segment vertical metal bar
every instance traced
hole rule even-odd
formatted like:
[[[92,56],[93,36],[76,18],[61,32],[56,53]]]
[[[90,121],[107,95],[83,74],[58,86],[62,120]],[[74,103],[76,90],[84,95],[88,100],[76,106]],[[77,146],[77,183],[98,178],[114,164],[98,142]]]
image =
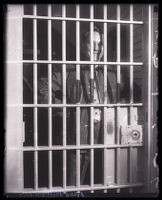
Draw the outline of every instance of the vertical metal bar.
[[[117,23],[117,62],[120,62],[120,47],[121,49],[120,44],[121,39],[120,37],[121,33],[120,35],[120,23]],[[117,176],[117,184],[120,184],[120,148],[117,148],[116,161],[117,159],[116,165],[117,163],[117,174],[116,172]],[[116,89],[118,89],[117,94],[117,100],[119,103],[120,99],[120,79],[121,81],[120,74],[121,74],[120,65],[117,65],[117,84],[118,88]],[[120,142],[120,107],[117,107],[117,144],[121,143]],[[120,20],[120,6],[118,3],[117,8],[117,20]],[[120,193],[120,189],[121,188],[117,189],[117,193]]]
[[[130,147],[129,150],[129,183],[131,184],[133,181],[132,177],[133,179],[132,174],[133,176],[132,172],[133,174],[132,167],[133,167],[132,164],[132,159],[133,151],[133,147]],[[133,188],[129,188],[129,193],[132,193],[133,192]]]
[[[76,59],[79,63],[80,59],[80,23],[78,20],[76,23]],[[79,146],[80,146],[80,107],[77,107],[76,110],[76,145]],[[76,159],[76,172],[77,170],[76,183],[77,187],[80,187],[80,151],[78,148],[77,152]],[[79,103],[80,99],[80,81],[80,66],[78,63],[76,66],[76,72],[77,88],[77,103]],[[80,14],[80,10],[79,5],[76,5],[76,16],[79,20]]]
[[[107,62],[107,23],[104,23],[104,62]],[[107,65],[104,65],[104,103],[107,104]],[[107,5],[104,5],[104,18],[106,21],[107,17]]]
[[[52,147],[52,108],[50,107],[51,108],[47,108],[49,109],[48,112],[49,118],[48,116],[49,123],[48,121],[49,129],[49,147]],[[49,163],[48,165],[49,167],[49,174],[48,172],[49,176],[49,188],[52,188],[52,176],[53,178],[52,173],[52,152],[50,149],[49,154],[49,161],[48,159]]]
[[[76,180],[77,178],[76,182],[76,186],[79,187],[80,187],[80,150],[77,150],[76,154],[77,153],[76,157],[77,155],[77,160],[76,165],[77,175]],[[78,192],[79,192],[79,191],[78,190]]]
[[[34,189],[37,190],[38,188],[38,151],[34,151]]]
[[[133,62],[133,24],[130,24],[130,62]],[[133,65],[131,65],[130,68],[130,103],[133,103]],[[130,5],[130,21],[133,22],[133,5]]]
[[[53,151],[49,150],[48,154],[49,158],[48,156],[49,164],[48,166],[49,168],[48,172],[49,171],[48,173],[49,177],[49,189],[52,189],[52,184],[53,186],[52,181],[53,183],[52,179],[53,175],[52,174],[52,152]]]
[[[37,190],[38,188],[38,152],[36,149],[34,152],[34,189]],[[37,120],[37,108],[34,108],[34,147],[37,148],[37,138],[38,140],[37,135],[38,131],[37,129],[38,125]]]
[[[63,61],[66,61],[66,21],[64,20],[62,22],[62,57]],[[63,64],[63,104],[66,104],[66,64]],[[66,188],[66,172],[67,174],[66,165],[66,150],[63,150],[63,186],[65,190]],[[66,107],[63,107],[63,145],[65,148],[66,144]],[[66,17],[66,5],[62,5],[62,15],[64,19]]]
[[[67,154],[66,150],[63,150],[63,188],[66,189],[66,178],[67,174],[66,165],[66,159],[67,161],[66,156],[67,155],[66,152]]]
[[[80,23],[78,20],[76,23],[76,61],[80,61]],[[76,72],[76,79],[79,80],[80,80],[80,65],[77,65]],[[80,10],[79,5],[76,5],[76,18],[79,19],[80,17]]]
[[[33,19],[33,41],[34,39],[33,43],[33,47],[34,55],[33,53],[34,59],[35,60],[37,60],[37,19]],[[37,104],[37,65],[35,62],[34,67],[33,71],[34,70],[33,72],[34,74],[34,104]],[[37,13],[36,9],[36,5],[34,5],[34,16],[36,16],[36,11]]]
[[[48,20],[48,61],[51,61],[52,57],[52,37],[51,33],[52,29],[52,21],[50,20]],[[49,85],[48,83],[49,89],[48,87],[49,94],[48,92],[49,96],[48,98],[49,100],[49,104],[53,103],[52,102],[52,64],[48,64],[48,81]],[[48,143],[50,148],[52,145],[52,109],[50,106],[48,109],[48,113],[49,117],[48,118],[49,122],[48,120],[49,132],[49,139]],[[52,173],[52,153],[51,149],[48,153],[49,157],[48,162],[49,162],[48,166],[49,166],[49,187],[51,190],[52,186],[52,176],[53,178]],[[51,17],[51,5],[48,5],[48,16]]]
[[[133,24],[130,24],[130,62],[133,62]],[[131,65],[130,68],[130,103],[133,103],[133,65]],[[130,147],[129,150],[129,183],[132,183],[132,159],[133,147]],[[132,120],[133,112],[133,108],[134,107],[130,106],[130,126],[133,122],[133,118]],[[133,19],[133,5],[130,5],[130,20],[132,23]],[[130,188],[129,191],[131,193],[133,192],[133,188]]]
[[[94,184],[94,149],[91,149],[90,152],[91,157],[90,162],[90,184],[92,188]],[[90,110],[90,118],[91,118],[90,122],[91,132],[90,131],[91,144],[93,147],[94,143],[94,121],[93,117],[94,113],[94,107],[91,107]],[[93,38],[94,26],[94,22],[90,22],[90,59],[92,62],[94,58],[93,57],[93,48],[94,50],[93,43]],[[90,84],[91,92],[91,101],[93,104],[93,97],[94,89],[93,91],[94,85],[94,65],[90,65],[90,76],[91,84],[90,82],[91,86]],[[92,5],[90,5],[90,19],[94,19],[94,6]],[[91,190],[91,194],[92,193],[95,191]]]
[[[107,62],[107,23],[104,23],[104,62]],[[104,104],[107,104],[107,65],[104,65]],[[104,180],[104,186],[108,185],[107,184],[107,149],[104,149],[104,174],[103,172],[104,178],[103,176]],[[106,138],[107,134],[107,107],[104,107],[104,143],[106,146],[107,142],[107,136]],[[107,17],[107,5],[104,5],[104,18],[106,21]],[[108,190],[104,190],[105,194],[107,191]]]
[[[38,188],[38,152],[36,151],[34,151],[34,187],[36,191]],[[34,60],[37,60],[37,19],[34,19],[33,28],[33,40],[34,40],[33,42]],[[38,135],[37,137],[38,131],[38,125],[37,112],[37,108],[34,108],[34,147],[36,148],[38,144]],[[34,64],[34,70],[33,68],[34,78],[34,104],[37,104],[37,64]],[[38,15],[37,14],[37,8],[35,4],[34,6],[34,16]]]
[[[150,188],[150,172],[151,160],[150,156],[151,148],[150,150],[151,145],[151,141],[152,119],[151,112],[152,114],[151,110],[152,112],[151,104],[152,106],[151,91],[152,81],[151,77],[152,67],[152,8],[151,10],[152,6],[153,5],[149,4],[148,9],[148,129],[147,140],[146,151],[148,155],[147,158],[147,178],[146,182],[147,186],[146,185],[148,192]]]
[[[51,36],[52,28],[52,21],[50,20],[48,20],[48,61],[51,61],[52,57],[52,34]],[[52,68],[51,64],[48,64],[48,79],[49,91],[48,89],[49,99],[48,97],[49,101],[49,104],[51,104],[52,100]],[[48,17],[51,17],[51,5],[48,5]]]
[[[121,33],[120,27],[120,23],[117,23],[117,62],[120,62],[120,56],[121,50],[120,52],[121,48],[120,43],[121,40],[120,35],[121,37],[120,31]],[[121,76],[120,78],[121,73],[121,69],[120,65],[117,65],[117,80],[118,90],[117,93],[118,91],[117,99],[119,103],[120,100],[120,84]],[[117,20],[120,20],[120,5],[117,5]],[[117,139],[117,143],[119,143],[119,134],[118,132]],[[118,116],[118,113],[117,114]]]

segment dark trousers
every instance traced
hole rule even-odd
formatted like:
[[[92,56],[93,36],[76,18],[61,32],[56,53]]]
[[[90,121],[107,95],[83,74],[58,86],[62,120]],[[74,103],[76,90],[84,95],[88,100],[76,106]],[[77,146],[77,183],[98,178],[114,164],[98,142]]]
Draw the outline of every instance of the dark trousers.
[[[75,151],[71,151],[68,155],[67,160],[68,158],[68,162],[67,179],[67,185],[76,185],[76,173],[77,175],[76,168],[76,153]],[[85,184],[85,180],[88,167],[90,163],[90,150],[85,150],[87,149],[80,151],[80,183],[81,185]],[[100,142],[101,132],[101,122],[94,124],[94,144],[98,144]],[[97,162],[93,164],[96,165],[101,163]],[[95,159],[96,161],[98,160],[96,159]]]

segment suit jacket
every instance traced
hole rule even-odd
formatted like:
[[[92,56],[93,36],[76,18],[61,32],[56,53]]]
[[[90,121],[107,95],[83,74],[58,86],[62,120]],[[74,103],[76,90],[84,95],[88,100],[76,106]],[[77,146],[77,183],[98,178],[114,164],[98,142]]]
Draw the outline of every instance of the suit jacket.
[[[76,71],[75,66],[71,65],[67,65],[66,82],[67,87],[66,90],[66,96],[67,104],[77,104],[75,103],[87,104],[91,103],[93,99],[92,90],[93,92],[93,80],[90,79],[90,66],[81,66],[80,75],[80,81],[76,81]],[[116,74],[113,67],[109,66],[107,76],[107,94],[104,94],[104,79],[103,66],[100,66],[97,71],[97,75],[95,75],[95,78],[100,101],[100,103],[104,103],[104,96],[107,95],[107,103],[116,103],[117,99],[117,89]],[[90,140],[90,109],[86,107],[81,109],[80,118],[80,144],[88,144]],[[62,83],[61,66],[56,66],[53,72],[52,81],[52,99],[53,103],[62,103]],[[74,144],[76,140],[76,113],[74,109],[67,114],[67,144]],[[38,93],[39,91],[38,99],[39,103],[47,103],[48,97],[48,78],[41,78],[38,83]],[[60,115],[59,112],[55,114],[57,118]]]

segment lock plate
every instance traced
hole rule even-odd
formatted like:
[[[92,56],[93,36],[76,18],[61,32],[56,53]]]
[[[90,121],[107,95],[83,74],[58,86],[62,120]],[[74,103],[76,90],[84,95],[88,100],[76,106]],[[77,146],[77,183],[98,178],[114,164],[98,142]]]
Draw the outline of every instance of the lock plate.
[[[142,137],[143,133],[142,135],[143,130],[142,125],[128,125],[124,126],[121,126],[121,144],[141,144],[142,142]]]

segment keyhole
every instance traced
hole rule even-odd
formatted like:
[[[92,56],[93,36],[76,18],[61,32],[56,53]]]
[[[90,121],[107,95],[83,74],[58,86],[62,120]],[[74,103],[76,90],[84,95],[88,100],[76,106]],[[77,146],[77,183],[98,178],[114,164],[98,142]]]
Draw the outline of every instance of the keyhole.
[[[132,137],[135,139],[139,139],[140,135],[140,133],[139,132],[135,130],[135,131],[132,132]]]

